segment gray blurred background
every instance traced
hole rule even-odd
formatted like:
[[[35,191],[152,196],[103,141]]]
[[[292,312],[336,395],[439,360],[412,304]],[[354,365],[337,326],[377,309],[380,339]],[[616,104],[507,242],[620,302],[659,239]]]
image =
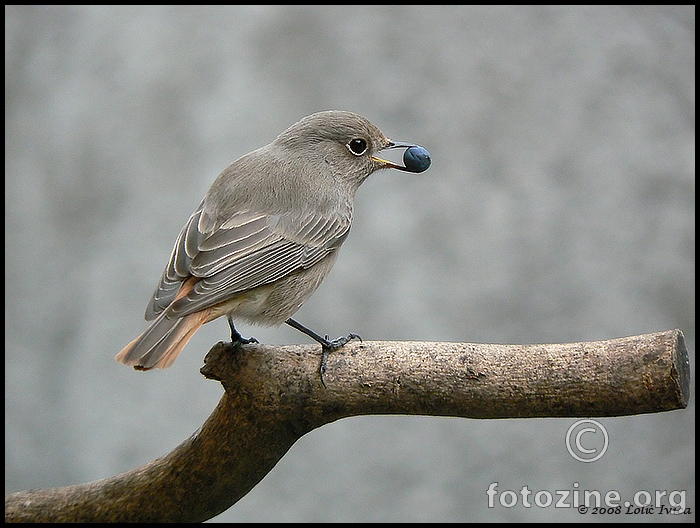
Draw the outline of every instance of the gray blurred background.
[[[695,325],[695,6],[639,7],[359,6],[322,7],[236,6],[206,7],[5,7],[5,265],[5,491],[83,483],[124,472],[164,454],[195,432],[217,404],[223,389],[198,373],[208,347],[229,335],[223,318],[200,329],[171,370],[141,374],[114,362],[114,355],[147,326],[142,316],[180,229],[220,170],[242,154],[267,143],[301,117],[324,109],[345,109],[365,115],[393,139],[420,143],[432,153],[433,167],[420,175],[388,171],[375,174],[358,192],[355,223],[334,270],[296,317],[317,331],[337,336],[354,330],[366,339],[528,343],[598,340],[677,328],[684,331],[694,370]],[[478,421],[454,418],[389,416],[343,419],[304,436],[257,487],[214,521],[695,521],[695,404],[684,411],[600,420],[611,438],[607,454],[594,464],[576,462],[563,443],[572,419]],[[581,515],[574,509],[487,506],[486,489],[495,481],[499,491],[616,490],[627,501],[638,491],[683,490],[691,516]],[[270,329],[241,326],[240,331],[267,343],[305,343],[310,341],[292,328]]]

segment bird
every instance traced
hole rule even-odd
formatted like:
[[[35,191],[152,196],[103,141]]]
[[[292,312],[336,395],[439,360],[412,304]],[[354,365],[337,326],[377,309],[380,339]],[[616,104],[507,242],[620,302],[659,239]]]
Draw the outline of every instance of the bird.
[[[234,320],[263,326],[278,326],[285,323],[321,343],[324,353],[321,370],[325,367],[325,354],[360,336],[353,333],[334,340],[320,336],[291,317],[318,287],[330,271],[351,228],[355,195],[361,184],[375,171],[390,168],[416,173],[425,171],[431,163],[428,151],[418,145],[392,141],[365,117],[349,111],[330,110],[311,114],[291,126],[270,143],[238,158],[220,173],[177,237],[169,261],[147,306],[145,318],[151,325],[120,351],[114,359],[137,370],[165,369],[172,364],[197,330],[206,323],[225,316],[229,323],[232,343],[239,345],[258,342],[255,338],[244,338],[235,327]],[[378,157],[382,150],[404,147],[403,165]]]

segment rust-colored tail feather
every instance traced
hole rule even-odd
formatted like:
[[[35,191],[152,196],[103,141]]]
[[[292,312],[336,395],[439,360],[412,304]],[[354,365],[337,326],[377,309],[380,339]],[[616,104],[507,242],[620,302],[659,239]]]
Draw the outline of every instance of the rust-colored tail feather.
[[[153,368],[163,369],[169,367],[194,334],[207,320],[208,313],[205,311],[192,314],[179,319],[169,319],[165,314],[161,314],[145,332],[122,349],[115,359],[120,362],[133,367],[138,370],[149,370]]]
[[[169,310],[165,309],[140,336],[131,342],[118,353],[115,359],[138,370],[149,370],[153,368],[163,369],[169,367],[197,330],[208,321],[210,310],[206,309],[180,318],[168,318]],[[173,302],[181,298],[191,290],[196,282],[196,278],[190,278],[182,284],[182,286]]]

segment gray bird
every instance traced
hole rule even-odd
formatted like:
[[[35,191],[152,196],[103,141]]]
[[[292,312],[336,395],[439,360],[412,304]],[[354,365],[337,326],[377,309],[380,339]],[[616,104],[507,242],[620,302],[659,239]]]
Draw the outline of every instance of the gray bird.
[[[347,111],[325,111],[305,117],[282,133],[271,143],[239,158],[221,172],[178,236],[169,261],[144,315],[151,325],[116,356],[117,360],[138,370],[169,367],[200,326],[222,316],[227,316],[233,343],[243,344],[256,340],[243,338],[234,327],[233,319],[261,325],[289,324],[321,343],[325,354],[359,336],[353,334],[330,341],[315,333],[291,318],[328,274],[351,227],[354,197],[361,183],[377,169],[394,168],[411,172],[422,172],[431,164],[427,151],[416,145],[392,142],[374,125],[362,116]],[[380,150],[404,147],[404,166],[376,157]]]

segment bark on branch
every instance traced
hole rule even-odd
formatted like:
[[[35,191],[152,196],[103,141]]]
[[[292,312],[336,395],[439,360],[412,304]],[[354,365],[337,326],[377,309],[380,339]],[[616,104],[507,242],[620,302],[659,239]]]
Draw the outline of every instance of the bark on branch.
[[[201,373],[224,384],[225,394],[202,428],[170,453],[142,467],[108,479],[68,487],[19,492],[6,496],[5,522],[186,522],[206,520],[229,508],[255,486],[301,436],[318,427],[344,417],[371,414],[405,414],[452,416],[474,418],[576,417],[615,416],[658,412],[686,408],[689,397],[689,362],[681,330],[670,331],[595,342],[539,345],[508,345],[413,342],[369,342],[349,344],[329,355],[324,388],[319,377],[320,348],[316,345],[282,346],[247,345],[240,350],[220,342],[208,352]]]

